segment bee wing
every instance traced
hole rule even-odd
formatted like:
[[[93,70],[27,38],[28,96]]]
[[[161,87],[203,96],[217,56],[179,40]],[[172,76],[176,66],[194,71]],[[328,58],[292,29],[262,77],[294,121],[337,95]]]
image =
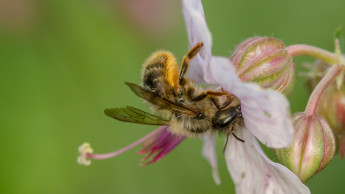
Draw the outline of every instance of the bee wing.
[[[106,115],[120,121],[135,123],[151,125],[167,125],[169,121],[169,120],[166,119],[162,117],[148,113],[139,109],[132,107],[128,106],[124,108],[115,108],[105,109],[104,112]]]
[[[125,82],[130,88],[138,97],[142,98],[147,101],[163,109],[170,110],[183,114],[188,115],[195,115],[199,112],[197,111],[192,109],[184,106],[185,105],[175,103],[148,90],[138,85],[131,83]]]

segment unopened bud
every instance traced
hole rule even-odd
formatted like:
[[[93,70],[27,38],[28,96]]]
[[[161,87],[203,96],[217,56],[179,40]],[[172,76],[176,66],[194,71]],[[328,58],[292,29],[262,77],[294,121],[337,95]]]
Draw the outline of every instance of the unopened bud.
[[[341,158],[345,156],[345,87],[343,86],[339,89],[336,88],[335,84],[332,85],[332,86],[327,89],[320,100],[320,102],[318,108],[318,114],[322,116],[327,120],[329,124],[336,134],[336,135],[338,142],[338,147],[339,157]]]
[[[345,81],[345,74],[343,73],[336,78],[339,78],[328,87],[322,95],[318,107],[317,113],[325,118],[334,132],[337,140],[338,147],[337,152],[339,153],[339,157],[341,158],[345,157]],[[308,78],[307,83],[309,89],[312,90],[326,74],[331,65],[327,64],[328,63],[318,60],[312,64],[305,64],[303,65],[310,70],[305,74]],[[337,82],[340,80],[342,83]]]
[[[291,90],[294,84],[295,78],[295,66],[292,60],[292,58],[287,51],[283,42],[280,40],[274,38],[264,37],[255,37],[246,40],[239,45],[235,50],[230,58],[233,63],[239,77],[243,81],[256,82],[264,88],[270,88],[288,94]]]
[[[309,116],[305,113],[297,113],[293,115],[293,123],[295,130],[295,136],[293,141],[288,147],[276,150],[276,154],[281,163],[287,167],[293,172],[304,182],[320,171],[327,166],[333,157],[335,150],[335,141],[333,133],[326,120],[320,116],[317,115]]]

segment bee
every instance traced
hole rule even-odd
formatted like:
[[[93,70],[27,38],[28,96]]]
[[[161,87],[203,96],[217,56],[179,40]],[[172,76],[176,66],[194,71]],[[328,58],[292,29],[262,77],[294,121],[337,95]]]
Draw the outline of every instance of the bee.
[[[166,117],[151,114],[136,108],[128,106],[124,108],[114,108],[105,110],[106,115],[121,121],[152,125],[169,125],[169,130],[176,135],[181,135],[189,137],[196,137],[208,131],[213,130],[226,133],[232,133],[238,140],[243,141],[239,138],[233,132],[237,125],[242,125],[243,121],[239,99],[235,96],[223,90],[217,91],[205,90],[196,86],[194,81],[184,77],[190,65],[190,61],[196,56],[203,47],[203,43],[199,42],[183,58],[180,70],[173,54],[167,51],[159,51],[152,54],[143,65],[142,78],[142,85],[138,85],[133,83],[125,82],[134,93],[138,96],[151,104],[155,112],[161,113],[166,115]]]

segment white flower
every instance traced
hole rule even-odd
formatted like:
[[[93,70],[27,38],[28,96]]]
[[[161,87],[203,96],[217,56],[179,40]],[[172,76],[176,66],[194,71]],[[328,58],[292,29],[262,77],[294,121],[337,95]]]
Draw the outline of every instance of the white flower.
[[[237,76],[232,64],[228,58],[212,56],[211,50],[212,44],[212,37],[206,23],[201,0],[183,0],[183,13],[185,18],[189,41],[189,46],[192,47],[199,42],[203,42],[205,46],[191,63],[189,77],[199,83],[217,84],[229,92],[237,96],[241,101],[241,108],[246,128],[236,129],[236,134],[246,141],[243,143],[230,136],[225,152],[226,162],[232,178],[235,184],[237,193],[310,193],[309,189],[290,171],[285,167],[280,164],[270,161],[261,149],[254,136],[267,146],[274,148],[280,148],[288,146],[292,140],[294,131],[290,118],[289,104],[286,98],[281,94],[272,90],[263,90],[257,84],[241,82]],[[214,134],[207,134],[210,136],[205,136],[203,154],[209,161],[213,169],[213,173],[216,183],[220,182],[218,175],[214,141]]]

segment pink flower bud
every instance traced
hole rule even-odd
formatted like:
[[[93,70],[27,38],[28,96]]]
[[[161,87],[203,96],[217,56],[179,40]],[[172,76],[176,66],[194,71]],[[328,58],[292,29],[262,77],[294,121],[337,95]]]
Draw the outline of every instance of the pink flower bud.
[[[291,90],[294,84],[295,78],[295,66],[292,60],[292,58],[287,51],[283,42],[279,40],[274,38],[264,37],[254,37],[244,41],[238,46],[237,46],[230,59],[233,63],[239,77],[242,81],[246,81],[255,82],[259,84],[265,88],[270,88],[288,94]]]
[[[295,113],[292,118],[295,131],[295,136],[293,141],[288,147],[281,149],[276,150],[276,154],[281,163],[287,167],[293,172],[304,182],[320,171],[327,166],[333,157],[335,150],[335,139],[333,133],[326,120],[320,116],[316,115],[312,116],[309,116],[305,113]]]
[[[323,116],[327,120],[329,124],[336,134],[338,142],[339,147],[338,151],[339,153],[339,157],[341,158],[345,156],[345,88],[344,86],[339,89],[340,90],[336,89],[335,84],[331,86],[333,87],[328,88],[320,100],[320,103],[318,107],[318,114]]]
[[[335,133],[337,139],[338,147],[337,152],[339,153],[339,157],[341,158],[345,157],[345,84],[344,79],[345,81],[345,75],[338,75],[343,77],[342,81],[339,85],[337,82],[333,82],[331,86],[324,92],[320,100],[317,113],[325,118],[328,122],[330,126]],[[315,87],[326,73],[331,66],[328,64],[318,59],[314,64],[304,64],[310,71],[306,74],[308,78],[307,83],[309,89],[314,89]],[[338,84],[340,87],[338,88]]]

